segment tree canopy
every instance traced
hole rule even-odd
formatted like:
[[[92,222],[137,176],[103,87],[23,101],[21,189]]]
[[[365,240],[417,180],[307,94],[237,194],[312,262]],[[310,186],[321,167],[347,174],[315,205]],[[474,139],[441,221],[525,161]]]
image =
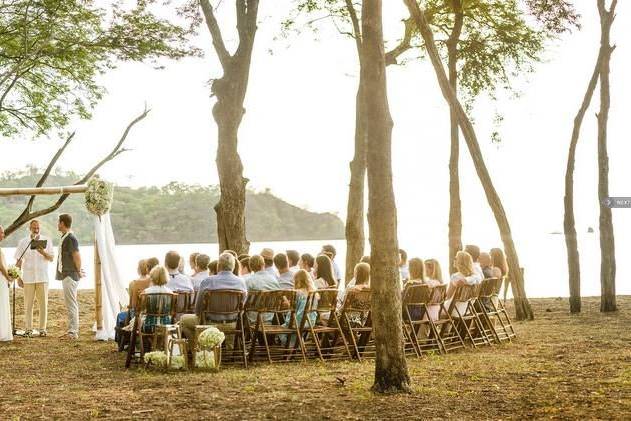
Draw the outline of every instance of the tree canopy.
[[[150,60],[157,64],[157,59],[161,57],[176,59],[200,53],[189,45],[188,40],[193,28],[180,26],[156,15],[152,9],[155,0],[137,0],[128,8],[129,1],[117,0],[108,3],[89,0],[13,0],[0,3],[0,135],[7,137],[19,135],[44,135],[55,129],[64,129],[74,117],[89,118],[91,110],[105,92],[97,77],[115,66],[118,62]]]

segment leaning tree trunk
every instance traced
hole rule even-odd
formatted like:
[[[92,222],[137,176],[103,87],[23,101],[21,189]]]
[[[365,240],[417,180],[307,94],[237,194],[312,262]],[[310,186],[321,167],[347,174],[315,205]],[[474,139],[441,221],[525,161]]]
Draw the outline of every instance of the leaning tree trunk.
[[[455,107],[450,106],[450,148],[449,171],[449,188],[450,202],[448,228],[449,266],[454,273],[454,263],[456,253],[463,248],[462,243],[462,217],[459,178],[459,127]],[[451,87],[457,95],[458,78],[457,67],[458,58],[457,53],[458,45],[462,30],[464,17],[462,7],[461,0],[452,0],[452,6],[454,13],[454,24],[451,34],[447,43],[448,57],[449,82]]]
[[[238,130],[245,112],[243,106],[248,85],[253,46],[257,28],[257,20],[259,0],[235,0],[238,37],[238,46],[234,54],[229,53],[224,43],[220,28],[214,13],[214,9],[209,0],[199,0],[212,41],[216,53],[223,70],[223,76],[213,81],[211,90],[217,101],[213,108],[213,115],[218,127],[218,143],[216,161],[220,184],[220,199],[216,206],[218,239],[220,251],[230,249],[240,254],[249,252],[249,243],[246,237],[245,212],[247,179],[243,177],[243,167],[238,151]]]
[[[404,350],[401,310],[401,292],[398,267],[397,216],[393,187],[391,155],[391,141],[393,123],[390,115],[387,95],[384,45],[382,27],[382,0],[365,0],[362,4],[362,18],[363,40],[361,72],[365,85],[363,98],[366,115],[367,167],[368,188],[369,194],[368,219],[370,234],[371,256],[372,320],[376,349],[375,376],[373,390],[381,393],[410,391],[410,382]]]
[[[609,196],[608,175],[609,169],[607,147],[607,129],[610,104],[610,59],[614,48],[610,44],[610,30],[615,14],[616,0],[612,2],[610,10],[605,9],[604,0],[597,0],[601,19],[601,47],[605,53],[600,63],[600,110],[597,116],[598,120],[598,168],[599,172],[598,193],[600,205],[600,236],[601,258],[601,312],[616,311],[615,277],[616,273],[615,246],[611,208],[605,202]]]
[[[436,47],[432,31],[427,21],[424,13],[415,0],[404,0],[422,36],[437,77],[443,95],[450,106],[455,106],[459,125],[465,139],[477,173],[483,187],[487,200],[496,220],[504,246],[508,262],[513,290],[517,320],[534,320],[532,309],[526,295],[523,278],[516,249],[513,241],[509,223],[500,198],[494,186],[483,158],[473,126],[455,93],[451,88]]]
[[[573,129],[569,148],[565,179],[564,212],[564,229],[568,260],[568,268],[570,299],[570,309],[571,313],[577,313],[581,311],[580,272],[580,264],[574,213],[574,202],[573,177],[575,166],[575,158],[577,145],[583,120],[592,99],[598,80],[601,63],[603,56],[604,50],[601,44],[601,46],[596,64],[580,108],[574,120]]]
[[[360,79],[356,101],[355,144],[354,160],[350,163],[350,170],[351,176],[350,180],[346,222],[345,231],[347,246],[345,272],[345,282],[348,283],[353,276],[355,266],[361,259],[364,253],[365,240],[364,227],[364,192],[366,173],[366,142],[364,124],[364,113],[362,105],[362,88],[363,82],[360,76]]]

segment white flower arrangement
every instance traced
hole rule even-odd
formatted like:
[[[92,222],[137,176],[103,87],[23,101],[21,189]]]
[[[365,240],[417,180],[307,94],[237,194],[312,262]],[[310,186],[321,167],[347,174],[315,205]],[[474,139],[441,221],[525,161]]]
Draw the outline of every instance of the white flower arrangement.
[[[145,363],[151,365],[162,368],[166,367],[168,359],[166,353],[162,351],[155,351],[144,354],[144,359]]]
[[[155,351],[144,354],[144,361],[147,365],[151,365],[160,368],[167,368],[168,360],[168,355],[163,351]],[[185,363],[184,356],[180,355],[171,355],[171,364],[170,369],[179,370],[185,368]]]
[[[7,272],[9,276],[9,281],[12,281],[17,279],[21,277],[22,274],[20,268],[14,265],[12,265],[7,268]]]
[[[203,350],[211,350],[217,347],[221,346],[225,339],[225,334],[215,327],[210,327],[206,329],[199,335],[198,342],[199,347]]]
[[[113,188],[112,184],[106,182],[95,176],[89,180],[85,194],[86,207],[89,212],[99,217],[109,212],[110,211],[113,198]]]
[[[213,351],[208,351],[205,350],[196,352],[195,361],[195,367],[205,369],[215,369],[216,367],[215,359],[215,355]]]

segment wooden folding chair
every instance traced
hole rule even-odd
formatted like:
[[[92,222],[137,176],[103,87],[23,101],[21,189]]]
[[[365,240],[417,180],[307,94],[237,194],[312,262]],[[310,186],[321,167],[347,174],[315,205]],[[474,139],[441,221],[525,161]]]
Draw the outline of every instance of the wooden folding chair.
[[[176,301],[176,321],[184,314],[194,314],[194,302],[195,293],[192,291],[175,291],[175,294],[177,294]]]
[[[403,291],[402,303],[403,313],[403,323],[406,345],[411,347],[419,358],[425,353],[432,352],[443,352],[440,341],[440,337],[436,327],[428,310],[428,306],[432,298],[432,289],[428,285],[416,284],[408,284]]]
[[[470,285],[467,284],[457,287],[454,293],[449,310],[448,310],[454,322],[462,337],[469,340],[475,349],[478,345],[490,345],[491,343],[488,337],[485,333],[482,323],[475,309],[476,302],[479,294],[480,285]]]
[[[256,322],[251,332],[252,337],[251,341],[249,358],[252,362],[263,349],[269,363],[289,361],[296,356],[297,347],[304,362],[306,359],[304,342],[296,320],[296,290],[278,290],[276,291],[259,291],[258,295],[252,304],[252,309],[256,314]],[[266,320],[271,316],[271,322]]]
[[[246,295],[245,291],[230,289],[220,289],[218,290],[204,290],[199,297],[202,301],[201,313],[199,314],[200,320],[200,325],[213,325],[223,332],[227,336],[234,336],[232,349],[228,350],[227,344],[224,342],[222,353],[222,363],[237,361],[237,355],[246,369],[248,364],[247,357],[247,350],[243,308],[244,308],[244,299]],[[236,328],[229,328],[225,326],[223,320],[232,320],[236,321]]]
[[[500,343],[504,341],[511,341],[516,335],[509,316],[499,297],[499,293],[502,286],[502,278],[490,278],[482,281],[479,296],[475,308],[484,327],[487,336],[492,337],[496,343]]]
[[[308,352],[310,348],[314,349],[319,359],[324,362],[326,357],[327,360],[352,358],[351,352],[342,329],[339,317],[336,313],[337,299],[338,289],[321,289],[309,293],[300,325],[300,330],[305,337],[305,348]]]
[[[124,351],[129,345],[131,337],[131,333],[129,330],[123,329],[130,324],[132,318],[136,313],[135,309],[132,306],[132,302],[133,298],[130,294],[130,299],[127,308],[126,317],[121,327],[118,323],[118,318],[117,320],[117,324],[115,328],[115,339],[118,345],[118,352]]]
[[[162,339],[163,345],[166,341],[165,334],[166,330],[157,329],[156,326],[167,325],[172,324],[175,317],[176,303],[176,299],[177,295],[173,293],[156,293],[144,294],[140,294],[140,301],[131,335],[126,362],[126,368],[129,368],[134,357],[138,357],[141,362],[146,350],[156,348],[156,350],[159,343],[158,339]],[[136,343],[139,339],[140,350],[136,354]],[[151,339],[148,341],[149,347],[145,346],[146,337]]]
[[[365,289],[352,289],[347,292],[341,311],[340,317],[342,322],[343,330],[347,337],[347,342],[351,344],[355,357],[360,361],[364,358],[374,357],[375,353],[375,349],[372,331],[371,308],[371,290],[367,288]]]
[[[447,297],[447,284],[442,284],[431,289],[431,293],[429,301],[425,305],[427,317],[432,330],[437,334],[436,338],[438,342],[440,352],[445,354],[456,350],[465,348],[465,344],[448,309],[446,295]],[[430,350],[435,350],[430,341]]]

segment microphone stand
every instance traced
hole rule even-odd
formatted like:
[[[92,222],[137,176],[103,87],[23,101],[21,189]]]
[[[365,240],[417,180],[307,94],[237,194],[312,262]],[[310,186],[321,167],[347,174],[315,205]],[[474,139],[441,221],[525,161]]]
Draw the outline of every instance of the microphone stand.
[[[13,285],[13,292],[12,296],[13,306],[12,329],[12,333],[13,335],[17,335],[17,331],[15,327],[16,305],[15,306],[16,294],[16,280],[14,280]],[[21,255],[18,259],[18,263],[23,258],[25,254],[30,248],[30,247],[35,239],[33,237],[31,240],[24,250]]]

